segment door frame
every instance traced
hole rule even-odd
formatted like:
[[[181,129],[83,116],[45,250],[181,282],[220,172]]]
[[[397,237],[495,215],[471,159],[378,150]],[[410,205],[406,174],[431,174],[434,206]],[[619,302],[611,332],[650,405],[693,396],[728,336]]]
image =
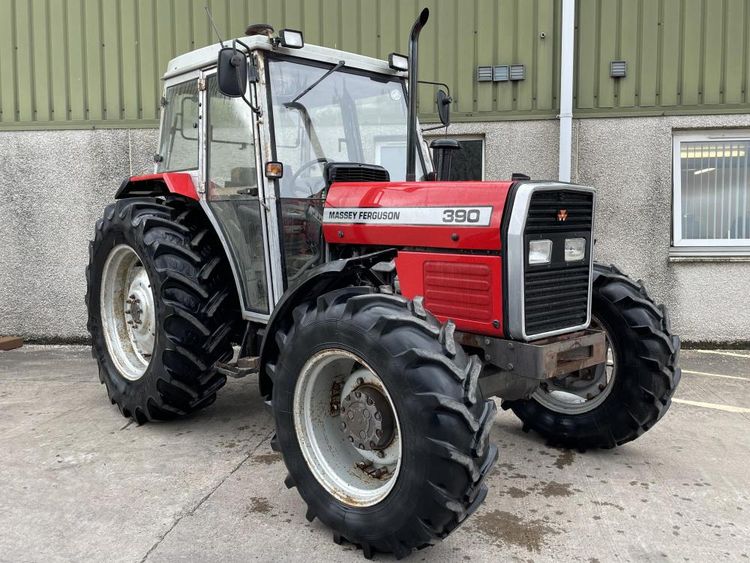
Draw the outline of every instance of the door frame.
[[[265,261],[266,289],[269,313],[251,311],[245,297],[244,285],[228,241],[224,235],[218,220],[210,207],[206,198],[206,186],[208,181],[207,160],[208,137],[207,132],[207,113],[209,109],[206,82],[208,78],[216,74],[218,70],[214,67],[200,70],[200,78],[203,82],[199,90],[199,98],[202,110],[199,116],[200,155],[199,160],[199,191],[200,203],[220,240],[231,267],[235,282],[241,310],[242,319],[267,324],[275,305],[278,300],[274,290],[273,262],[271,258],[272,245],[270,244],[269,225],[272,221],[274,206],[270,206],[265,176],[263,172],[264,164],[262,157],[260,128],[262,119],[255,112],[251,112],[252,116],[255,158],[261,223],[261,230],[263,234],[263,249]],[[248,83],[249,100],[258,108],[259,97],[256,84]]]

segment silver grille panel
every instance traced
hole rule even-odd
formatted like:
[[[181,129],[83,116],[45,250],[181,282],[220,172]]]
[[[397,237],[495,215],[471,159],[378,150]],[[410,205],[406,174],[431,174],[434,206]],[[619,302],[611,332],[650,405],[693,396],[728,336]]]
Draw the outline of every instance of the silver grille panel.
[[[532,340],[587,328],[590,321],[593,229],[595,202],[595,194],[593,188],[557,183],[531,183],[522,183],[517,187],[509,224],[507,242],[508,327],[511,338]],[[528,266],[526,255],[529,240],[547,238],[553,240],[553,263],[542,267]],[[577,263],[565,263],[562,257],[565,236],[582,236],[588,239],[587,260]],[[567,214],[565,221],[558,221],[557,212],[563,208]],[[560,259],[554,260],[555,251]]]

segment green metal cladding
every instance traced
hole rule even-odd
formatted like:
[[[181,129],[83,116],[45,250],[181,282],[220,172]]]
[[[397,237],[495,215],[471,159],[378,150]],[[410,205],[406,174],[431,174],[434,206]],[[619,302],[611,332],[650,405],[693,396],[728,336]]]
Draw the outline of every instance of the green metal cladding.
[[[157,121],[161,74],[172,56],[216,41],[203,8],[208,4],[224,37],[241,36],[247,23],[260,22],[303,30],[306,41],[383,58],[393,51],[405,53],[409,28],[421,7],[430,7],[431,19],[421,36],[420,53],[420,78],[448,83],[454,96],[454,120],[555,118],[558,105],[561,0],[0,0],[0,129],[154,126]],[[576,0],[575,113],[580,116],[645,115],[692,113],[748,112],[750,81],[750,0]],[[516,64],[526,65],[526,79],[518,82],[477,83],[476,65]],[[434,118],[434,89],[420,87],[421,110],[425,119]],[[608,75],[611,60],[627,60],[628,76],[615,80]]]

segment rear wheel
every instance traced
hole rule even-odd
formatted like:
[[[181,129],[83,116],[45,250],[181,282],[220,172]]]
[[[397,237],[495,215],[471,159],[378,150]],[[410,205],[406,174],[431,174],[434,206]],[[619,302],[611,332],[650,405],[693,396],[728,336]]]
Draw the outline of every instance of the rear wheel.
[[[372,288],[348,288],[328,293],[295,309],[293,323],[276,333],[279,355],[267,367],[274,382],[273,407],[277,432],[277,443],[289,471],[288,486],[296,486],[308,506],[308,520],[317,517],[334,530],[335,541],[347,540],[361,546],[368,557],[376,551],[393,553],[399,558],[450,533],[481,504],[488,491],[483,481],[497,457],[497,448],[487,441],[496,409],[493,401],[483,399],[478,384],[480,361],[466,356],[453,340],[453,324],[442,325],[417,304],[395,296],[373,293]]]
[[[236,310],[230,271],[218,242],[197,205],[178,198],[134,198],[121,200],[107,207],[103,218],[96,223],[95,239],[90,243],[90,261],[86,272],[88,288],[86,299],[89,313],[88,328],[92,338],[93,354],[98,363],[100,378],[110,397],[124,415],[140,423],[155,419],[168,419],[187,414],[212,403],[227,379],[216,372],[216,363],[232,357],[231,339]]]
[[[535,430],[555,445],[575,448],[612,447],[634,440],[652,427],[667,412],[680,377],[677,361],[680,340],[672,334],[666,310],[652,301],[642,284],[636,283],[612,266],[595,265],[596,272],[592,300],[592,327],[605,331],[607,342],[607,358],[604,364],[556,378],[544,383],[530,400],[503,401],[503,408],[510,408],[523,421],[524,428]]]

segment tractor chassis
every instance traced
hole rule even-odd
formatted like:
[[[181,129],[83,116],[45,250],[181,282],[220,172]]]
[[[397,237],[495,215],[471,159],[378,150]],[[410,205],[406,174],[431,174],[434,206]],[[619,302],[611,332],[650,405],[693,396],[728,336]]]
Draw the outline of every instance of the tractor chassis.
[[[528,398],[545,380],[569,373],[586,369],[606,361],[606,341],[604,332],[595,330],[586,330],[571,334],[550,338],[529,343],[489,337],[478,334],[455,332],[456,341],[465,346],[482,350],[485,362],[485,366],[479,381],[484,396],[497,396],[507,400],[512,400]]]

